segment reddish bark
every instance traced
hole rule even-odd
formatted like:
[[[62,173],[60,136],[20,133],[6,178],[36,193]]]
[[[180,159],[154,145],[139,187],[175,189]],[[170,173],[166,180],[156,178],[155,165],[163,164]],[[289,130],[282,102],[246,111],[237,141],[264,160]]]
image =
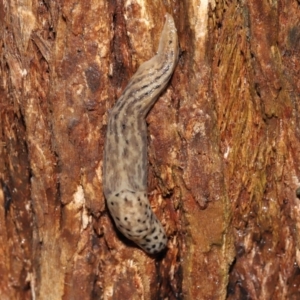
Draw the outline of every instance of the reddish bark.
[[[144,2],[144,7],[133,1],[67,1],[19,2],[1,0],[0,5],[0,50],[0,178],[0,299],[268,299],[299,299],[300,202],[294,193],[299,186],[300,141],[299,106],[300,84],[300,15],[299,2],[290,0],[276,1],[259,0],[203,3],[199,6],[181,1]],[[166,10],[173,14],[178,29],[181,51],[180,60],[168,89],[160,98],[148,116],[149,132],[149,190],[151,203],[155,212],[164,225],[170,240],[168,251],[155,258],[149,257],[117,232],[107,211],[102,192],[102,161],[107,112],[113,105],[137,67],[155,53]]]

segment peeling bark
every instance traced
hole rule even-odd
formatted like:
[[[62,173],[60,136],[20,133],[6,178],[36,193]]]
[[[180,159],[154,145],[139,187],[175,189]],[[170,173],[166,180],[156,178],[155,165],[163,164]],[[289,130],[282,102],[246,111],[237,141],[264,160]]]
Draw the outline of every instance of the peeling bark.
[[[0,299],[258,299],[298,299],[300,295],[299,257],[300,203],[296,196],[300,174],[300,121],[299,117],[300,73],[300,4],[296,1],[200,1],[143,1],[28,1],[0,0],[0,79]],[[164,226],[169,237],[168,251],[154,258],[147,255],[117,232],[106,208],[102,190],[102,160],[108,110],[112,107],[138,66],[155,54],[166,11],[173,14],[178,31],[181,51],[180,60],[167,90],[159,99],[148,116],[149,148],[149,194],[152,207]]]

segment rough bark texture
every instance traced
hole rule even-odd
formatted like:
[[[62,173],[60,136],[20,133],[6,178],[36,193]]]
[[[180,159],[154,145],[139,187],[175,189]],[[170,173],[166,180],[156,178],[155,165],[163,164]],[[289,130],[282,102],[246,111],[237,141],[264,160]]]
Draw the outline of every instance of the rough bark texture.
[[[0,0],[0,181],[0,289],[1,299],[292,299],[300,299],[300,202],[294,193],[300,184],[300,79],[300,2],[295,0],[203,1],[127,1],[116,0],[78,1],[32,1]],[[137,67],[154,55],[167,10],[173,15],[178,29],[181,51],[180,60],[168,89],[160,98],[148,116],[149,144],[149,193],[153,209],[165,227],[169,238],[168,251],[155,258],[148,256],[118,233],[107,211],[102,191],[102,169],[103,147],[108,111],[114,104]]]

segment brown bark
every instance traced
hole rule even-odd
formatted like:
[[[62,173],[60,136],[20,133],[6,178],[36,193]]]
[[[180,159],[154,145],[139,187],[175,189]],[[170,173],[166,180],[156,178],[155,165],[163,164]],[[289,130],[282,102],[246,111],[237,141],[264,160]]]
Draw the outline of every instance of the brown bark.
[[[300,121],[299,117],[300,73],[300,3],[294,0],[215,1],[210,3],[187,1],[34,1],[0,0],[1,61],[0,112],[0,299],[269,299],[300,299],[299,255],[300,205],[295,193],[300,178]],[[168,251],[155,258],[148,256],[118,233],[107,211],[102,191],[102,162],[107,113],[121,94],[130,77],[141,63],[154,55],[164,20],[164,15],[167,11],[173,14],[177,26],[181,50],[180,60],[168,89],[160,98],[148,116],[149,144],[149,190],[152,207],[166,229],[169,239]]]

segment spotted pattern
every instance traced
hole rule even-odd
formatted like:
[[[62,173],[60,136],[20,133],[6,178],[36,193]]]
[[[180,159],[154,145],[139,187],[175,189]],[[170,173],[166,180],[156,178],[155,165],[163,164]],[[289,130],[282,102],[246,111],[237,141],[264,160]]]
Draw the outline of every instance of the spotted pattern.
[[[103,177],[103,188],[109,210],[118,229],[129,239],[133,241],[146,252],[150,254],[158,253],[166,247],[167,239],[164,228],[153,213],[147,195],[147,128],[145,120],[147,114],[161,93],[166,87],[175,69],[178,59],[178,41],[176,28],[172,16],[167,13],[165,24],[161,35],[157,54],[148,61],[143,63],[132,77],[124,91],[109,114],[104,154]]]

